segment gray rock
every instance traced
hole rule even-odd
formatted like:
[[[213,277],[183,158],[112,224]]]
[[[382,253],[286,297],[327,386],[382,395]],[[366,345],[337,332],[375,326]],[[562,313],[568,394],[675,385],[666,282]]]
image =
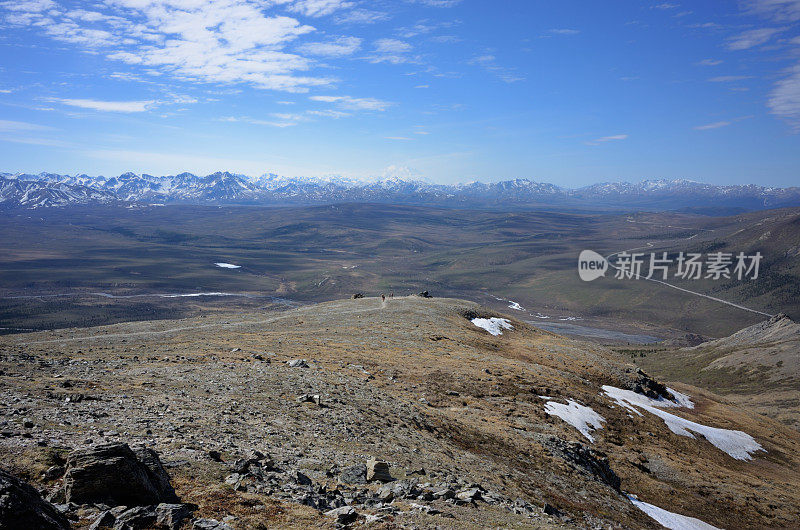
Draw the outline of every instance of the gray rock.
[[[339,476],[339,481],[346,484],[365,484],[367,481],[367,467],[363,464],[357,464],[343,469]]]
[[[54,480],[63,476],[65,470],[63,466],[56,465],[50,467],[43,473],[42,478],[45,480]]]
[[[335,518],[337,524],[346,525],[353,523],[358,519],[359,515],[353,507],[349,506],[345,506],[325,512],[325,515],[329,517]]]
[[[191,515],[191,506],[184,504],[175,504],[161,503],[156,508],[156,522],[159,526],[173,530],[177,530],[185,519]]]
[[[307,485],[309,486],[313,484],[312,480],[306,475],[303,473],[299,471],[297,471],[294,475],[294,479],[297,484],[303,485]]]
[[[308,368],[309,366],[306,360],[304,359],[295,359],[287,362],[288,366],[293,368],[298,367],[304,368]]]
[[[439,499],[450,499],[455,497],[455,491],[450,488],[445,488],[437,490],[433,494],[434,498]]]
[[[114,523],[113,530],[144,530],[152,527],[156,520],[156,511],[154,506],[137,506],[128,509],[117,517]]]
[[[70,526],[65,516],[57,511],[53,505],[43,499],[37,490],[25,482],[0,469],[0,528],[19,529],[33,528],[45,530],[56,529],[68,530]]]
[[[481,490],[476,487],[465,489],[456,493],[456,498],[463,501],[473,502],[481,499]]]
[[[214,519],[206,518],[201,518],[194,521],[192,528],[194,530],[234,530],[229,525],[223,522],[218,521]]]
[[[388,462],[380,461],[373,458],[368,460],[366,465],[367,471],[367,476],[366,474],[367,481],[374,481],[389,482],[395,480],[390,474]]]
[[[306,403],[304,402],[313,403],[317,405],[322,406],[321,400],[321,396],[317,394],[311,395],[313,394],[302,394],[296,398],[296,402],[301,403]]]
[[[104,528],[112,528],[117,518],[108,510],[101,512],[99,516],[95,520],[89,528],[89,530],[98,530]]]
[[[395,495],[393,489],[388,486],[383,486],[377,490],[376,494],[378,499],[382,502],[390,502],[394,499]]]
[[[101,503],[113,506],[119,505],[134,506],[154,505],[163,502],[174,502],[178,500],[170,483],[169,478],[156,453],[148,448],[140,447],[133,450],[125,443],[110,443],[72,452],[68,457],[64,482],[66,501],[78,503]]]

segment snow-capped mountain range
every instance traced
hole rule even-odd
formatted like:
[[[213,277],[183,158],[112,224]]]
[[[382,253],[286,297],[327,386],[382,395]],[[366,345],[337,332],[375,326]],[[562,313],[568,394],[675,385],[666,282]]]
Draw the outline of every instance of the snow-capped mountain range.
[[[559,208],[569,207],[591,209],[659,210],[690,208],[732,208],[750,210],[800,205],[800,187],[781,188],[752,185],[719,186],[684,180],[647,180],[637,183],[602,183],[575,189],[523,179],[517,179],[491,183],[474,182],[454,185],[431,184],[420,180],[392,177],[370,182],[335,176],[318,178],[286,177],[269,173],[255,178],[227,172],[219,172],[204,176],[188,173],[159,177],[129,172],[115,177],[42,173],[36,175],[0,173],[0,206],[8,208],[33,208],[122,203],[274,205],[306,205],[353,202],[392,203],[452,207],[517,209],[546,207]]]

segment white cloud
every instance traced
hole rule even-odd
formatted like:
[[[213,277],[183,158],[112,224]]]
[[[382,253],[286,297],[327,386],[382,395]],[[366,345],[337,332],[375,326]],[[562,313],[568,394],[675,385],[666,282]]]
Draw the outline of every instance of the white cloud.
[[[746,8],[749,12],[779,21],[787,21],[792,22],[800,20],[800,0],[745,0],[744,3]]]
[[[339,37],[326,42],[318,42],[306,43],[298,47],[298,50],[305,54],[328,57],[342,57],[351,55],[357,51],[361,45],[361,39],[356,37]]]
[[[13,1],[2,2],[3,7],[13,11],[28,12],[32,12],[39,13],[56,7],[56,4],[51,0],[13,0]]]
[[[65,105],[100,111],[129,113],[142,112],[146,111],[154,105],[155,101],[151,100],[141,101],[104,101],[88,99],[50,98],[47,101],[59,102]]]
[[[509,83],[524,81],[526,78],[517,74],[514,69],[501,66],[496,63],[496,57],[491,54],[486,54],[474,57],[469,62],[469,64],[479,65],[487,71],[492,73],[504,82]]]
[[[390,18],[388,14],[383,12],[363,9],[353,9],[343,14],[337,15],[334,19],[336,23],[343,24],[371,24],[387,20]]]
[[[27,0],[1,3],[2,8],[13,11],[5,20],[9,24],[30,26],[59,41],[75,44],[95,53],[104,53],[110,59],[141,67],[148,74],[170,74],[179,79],[219,84],[245,83],[260,88],[306,93],[310,87],[330,85],[334,80],[330,78],[297,74],[311,69],[313,63],[309,59],[285,51],[286,46],[302,36],[312,32],[314,28],[288,16],[269,15],[264,12],[264,2],[257,0],[105,0],[104,4],[96,4],[93,11],[83,10],[59,11],[51,0]],[[337,0],[303,0],[291,6],[313,17],[350,4]],[[273,0],[273,3],[286,3],[282,0]]]
[[[549,30],[549,33],[557,35],[575,35],[580,33],[580,30],[573,29],[567,28],[555,28]]]
[[[34,131],[52,130],[52,127],[24,122],[5,120],[0,120],[0,132],[11,132]]]
[[[309,99],[314,101],[334,104],[341,108],[348,110],[384,111],[393,104],[392,103],[373,98],[355,98],[348,96],[310,96]]]
[[[375,40],[375,51],[379,53],[395,53],[397,54],[409,52],[412,48],[410,44],[396,39],[386,38]]]
[[[406,141],[411,140],[411,138],[398,136],[386,136],[385,139],[402,141]]]
[[[796,132],[800,132],[800,63],[789,70],[788,76],[776,83],[774,88],[769,95],[767,105],[770,109],[771,113],[786,120]]]
[[[291,127],[296,125],[301,121],[306,121],[307,118],[300,115],[287,114],[281,113],[272,114],[272,116],[278,119],[271,120],[257,119],[249,117],[234,117],[232,116],[220,118],[218,121],[234,123],[246,123],[256,125],[275,127],[282,128]]]
[[[338,10],[348,8],[354,6],[353,2],[345,0],[297,0],[290,8],[291,11],[303,14],[303,15],[313,17],[319,17],[329,15]]]
[[[741,50],[748,49],[766,43],[775,35],[785,30],[787,28],[760,28],[756,29],[750,30],[741,33],[729,39],[727,46],[730,50]]]
[[[627,139],[629,136],[626,134],[619,134],[617,135],[613,135],[601,137],[590,141],[585,143],[588,145],[597,145],[608,142],[613,141],[618,141]]]
[[[728,121],[720,121],[711,123],[694,127],[695,130],[710,130],[729,126],[732,123]]]
[[[700,66],[715,66],[723,63],[723,61],[721,60],[709,59],[704,59],[694,64]]]
[[[723,76],[718,76],[707,79],[710,82],[722,83],[739,81],[749,79],[753,76],[743,75],[725,75]]]
[[[383,38],[374,41],[374,54],[368,57],[371,62],[376,63],[387,62],[393,64],[399,64],[412,61],[407,54],[414,48],[408,43],[397,39],[387,38]]]
[[[462,0],[410,0],[411,2],[416,3],[423,4],[431,7],[435,7],[446,8],[453,7],[459,4]]]
[[[430,38],[430,41],[435,43],[448,44],[454,43],[461,42],[463,39],[454,35],[438,35]]]
[[[678,5],[680,4],[672,3],[661,3],[650,7],[653,9],[657,9],[664,10],[674,9],[680,6]]]

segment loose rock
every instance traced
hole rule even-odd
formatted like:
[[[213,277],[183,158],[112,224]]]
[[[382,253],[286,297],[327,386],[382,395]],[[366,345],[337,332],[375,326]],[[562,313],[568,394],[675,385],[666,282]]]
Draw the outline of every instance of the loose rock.
[[[45,530],[68,530],[70,526],[66,518],[51,504],[43,499],[37,490],[25,482],[0,469],[0,528],[19,529],[35,528]]]

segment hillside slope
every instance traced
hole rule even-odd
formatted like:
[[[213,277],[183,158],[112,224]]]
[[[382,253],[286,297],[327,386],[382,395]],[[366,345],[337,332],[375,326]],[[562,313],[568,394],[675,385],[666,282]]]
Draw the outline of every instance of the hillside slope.
[[[238,491],[224,480],[231,472],[230,463],[253,448],[269,454],[283,471],[300,471],[328,493],[343,479],[343,470],[372,456],[389,461],[392,475],[430,489],[479,485],[493,502],[396,499],[357,505],[361,514],[378,517],[386,529],[405,524],[446,528],[516,526],[536,528],[608,526],[655,528],[659,526],[625,496],[633,493],[643,502],[723,528],[785,527],[794,523],[800,502],[800,434],[773,421],[722,403],[711,394],[685,385],[671,392],[603,348],[543,332],[509,317],[505,326],[489,319],[500,317],[466,301],[412,297],[381,300],[375,298],[330,302],[279,313],[255,312],[0,337],[0,397],[14,409],[3,419],[7,436],[0,439],[0,453],[18,472],[52,490],[59,484],[44,480],[34,471],[44,452],[109,440],[149,443],[163,456],[181,498],[199,504],[198,514],[220,518],[232,514],[236,528],[326,526],[334,523],[309,506],[308,497],[293,498],[288,484]],[[495,336],[470,321],[495,323],[503,333]],[[224,462],[214,462],[205,455],[219,450]],[[358,487],[375,492],[378,484]]]
[[[678,380],[706,388],[725,395],[727,399],[751,407],[800,431],[800,325],[784,314],[779,314],[772,318],[745,328],[727,337],[703,343],[695,347],[663,352],[643,358],[640,363],[643,367],[671,380]]]

